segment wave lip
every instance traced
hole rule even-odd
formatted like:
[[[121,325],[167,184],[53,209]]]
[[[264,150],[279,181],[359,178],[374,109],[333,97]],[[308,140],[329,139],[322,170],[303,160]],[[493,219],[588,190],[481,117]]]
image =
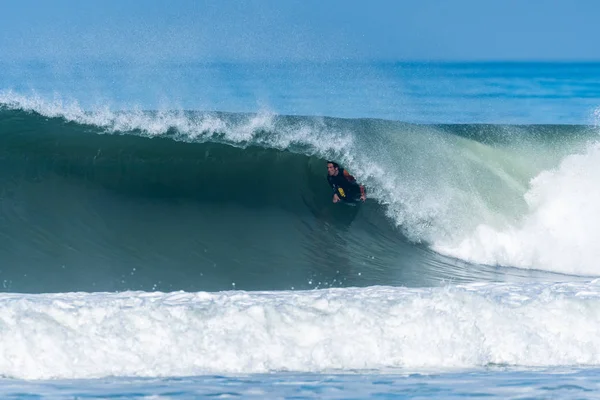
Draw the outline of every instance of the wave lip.
[[[50,100],[37,95],[27,96],[11,91],[0,91],[0,109],[31,112],[50,118],[61,118],[69,122],[92,126],[102,129],[104,133],[118,133],[135,134],[147,137],[167,136],[177,140],[188,142],[211,142],[224,143],[237,146],[257,145],[279,149],[286,149],[295,144],[300,144],[304,149],[308,148],[313,153],[331,152],[335,149],[351,146],[352,138],[342,132],[337,132],[327,127],[319,118],[305,119],[297,124],[278,124],[277,116],[271,113],[241,114],[184,111],[180,110],[156,111],[151,112],[138,109],[127,111],[114,111],[105,106],[89,111],[84,110],[77,101],[68,102],[60,97]]]
[[[29,379],[72,378],[94,378],[108,376],[171,376],[226,373],[255,373],[279,371],[387,370],[397,368],[416,370],[425,369],[475,368],[493,364],[523,366],[600,365],[600,339],[595,333],[600,325],[600,286],[594,281],[586,284],[476,284],[433,289],[412,289],[383,287],[334,289],[292,292],[149,293],[145,292],[48,294],[32,295],[5,294],[0,297],[1,323],[0,374],[7,377]]]

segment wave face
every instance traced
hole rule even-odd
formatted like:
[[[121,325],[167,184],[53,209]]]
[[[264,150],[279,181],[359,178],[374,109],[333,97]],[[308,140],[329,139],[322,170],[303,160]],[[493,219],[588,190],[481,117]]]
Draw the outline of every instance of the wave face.
[[[599,248],[593,245],[600,234],[597,182],[599,153],[595,127],[556,125],[417,125],[383,120],[304,117],[251,114],[139,111],[115,112],[104,109],[84,112],[78,105],[4,92],[0,96],[0,132],[1,232],[0,255],[4,290],[24,292],[128,290],[163,290],[282,289],[385,284],[413,286],[430,285],[445,280],[501,280],[531,276],[533,270],[596,276]],[[325,159],[336,159],[368,187],[369,202],[359,207],[333,205],[325,177]],[[498,270],[497,265],[523,268]]]

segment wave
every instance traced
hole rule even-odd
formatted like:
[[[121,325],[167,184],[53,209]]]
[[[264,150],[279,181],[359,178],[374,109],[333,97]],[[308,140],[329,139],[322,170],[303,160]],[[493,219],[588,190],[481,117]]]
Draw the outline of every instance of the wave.
[[[0,374],[6,377],[24,379],[74,379],[113,376],[185,376],[205,374],[257,373],[289,371],[315,372],[364,371],[374,372],[440,370],[489,367],[494,365],[528,367],[599,365],[600,341],[595,333],[600,322],[598,312],[600,294],[597,281],[584,284],[475,284],[445,288],[415,289],[383,287],[330,289],[316,291],[189,293],[85,293],[30,295],[0,294],[0,313],[3,326],[0,350]]]
[[[184,111],[113,111],[102,109],[85,111],[75,103],[5,92],[0,95],[0,145],[2,160],[4,242],[2,258],[17,271],[30,265],[36,280],[43,276],[46,291],[55,280],[57,291],[82,284],[78,269],[92,287],[100,288],[213,290],[240,284],[244,289],[301,288],[320,285],[427,284],[444,279],[503,279],[524,274],[510,269],[498,271],[496,265],[586,275],[598,275],[595,257],[600,255],[592,242],[598,237],[596,177],[598,155],[596,127],[564,125],[420,125],[381,120]],[[336,159],[367,186],[370,199],[362,208],[332,206],[324,174],[325,159]],[[8,290],[40,290],[29,280],[13,272],[4,282]],[[53,278],[57,269],[70,271],[59,278]],[[45,275],[39,271],[54,265]]]
[[[502,228],[492,227],[484,223],[478,226],[472,235],[466,238],[454,247],[437,246],[439,251],[464,259],[476,262],[495,263],[531,268],[541,266],[546,269],[577,274],[600,274],[597,261],[600,254],[596,245],[600,232],[598,225],[600,221],[600,187],[597,183],[600,179],[600,146],[594,144],[584,153],[571,155],[565,158],[557,168],[545,171],[536,176],[524,196],[528,207],[527,213],[518,223]]]

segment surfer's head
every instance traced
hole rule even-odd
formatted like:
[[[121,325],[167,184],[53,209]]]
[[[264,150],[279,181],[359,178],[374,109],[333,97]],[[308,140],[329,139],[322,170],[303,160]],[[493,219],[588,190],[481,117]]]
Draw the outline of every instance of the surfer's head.
[[[337,175],[339,172],[339,165],[336,163],[331,161],[327,161],[327,163],[328,175],[333,176],[337,176]]]

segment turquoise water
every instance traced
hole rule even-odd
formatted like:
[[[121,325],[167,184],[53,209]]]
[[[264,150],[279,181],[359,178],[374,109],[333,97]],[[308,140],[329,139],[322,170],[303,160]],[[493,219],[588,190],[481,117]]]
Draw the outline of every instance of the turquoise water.
[[[55,65],[32,63],[3,65],[0,77],[0,310],[0,373],[3,398],[183,398],[209,397],[286,398],[455,398],[477,396],[505,398],[597,398],[598,330],[600,207],[598,125],[600,101],[600,63],[533,63],[211,64],[154,64],[88,63]],[[363,207],[342,209],[331,205],[323,161],[336,158],[367,186],[369,200]]]

